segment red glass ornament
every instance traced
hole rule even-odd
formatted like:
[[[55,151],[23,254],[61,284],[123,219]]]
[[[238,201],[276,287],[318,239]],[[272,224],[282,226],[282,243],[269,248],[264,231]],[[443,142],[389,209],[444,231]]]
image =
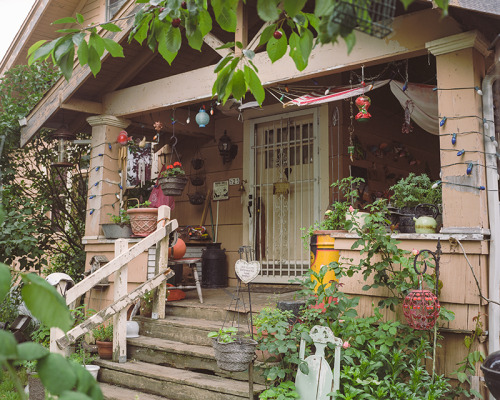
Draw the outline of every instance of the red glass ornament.
[[[355,103],[358,108],[359,112],[356,116],[355,119],[360,122],[368,121],[372,116],[371,115],[368,111],[368,107],[369,108],[371,104],[371,100],[368,96],[364,95],[358,97],[355,101]]]
[[[117,141],[120,145],[125,146],[126,146],[131,138],[129,138],[126,131],[121,131],[118,136],[117,139]]]
[[[427,330],[434,327],[440,312],[440,306],[439,301],[436,295],[430,291],[420,289],[418,290],[412,290],[406,297],[403,303],[403,312],[409,325],[415,329],[420,330]]]

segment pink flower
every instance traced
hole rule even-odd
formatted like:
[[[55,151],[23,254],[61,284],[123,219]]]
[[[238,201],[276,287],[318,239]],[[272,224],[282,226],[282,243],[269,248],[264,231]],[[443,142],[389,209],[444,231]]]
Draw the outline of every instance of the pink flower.
[[[414,248],[412,251],[413,256],[417,256],[419,254],[419,250],[418,250]]]
[[[344,341],[342,346],[345,350],[346,349],[350,347],[351,347],[351,346],[348,341]]]
[[[352,205],[350,206],[349,207],[349,212],[352,212],[350,213],[354,212],[354,209]]]

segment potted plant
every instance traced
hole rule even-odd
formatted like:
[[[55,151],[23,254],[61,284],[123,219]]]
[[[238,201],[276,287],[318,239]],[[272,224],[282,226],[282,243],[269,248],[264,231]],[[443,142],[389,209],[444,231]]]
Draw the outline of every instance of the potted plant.
[[[102,224],[102,228],[105,236],[107,239],[128,238],[131,236],[132,232],[130,224],[130,219],[128,214],[126,210],[120,208],[119,215],[115,215],[110,213],[107,214],[110,216],[111,223],[107,224]]]
[[[215,357],[218,367],[226,371],[238,372],[239,371],[245,371],[255,355],[255,349],[258,343],[251,338],[238,335],[238,329],[235,327],[228,327],[226,328],[222,328],[215,332],[210,332],[207,336],[213,339],[212,343],[215,353]]]
[[[437,185],[425,174],[417,175],[411,172],[407,177],[401,179],[394,185],[390,189],[393,193],[391,200],[392,205],[398,209],[395,215],[399,217],[398,221],[394,221],[399,225],[398,230],[403,233],[411,233],[415,232],[415,224],[413,218],[416,216],[415,207],[422,205],[419,209],[420,215],[431,215],[436,214],[437,207],[442,201],[441,185]]]
[[[92,330],[92,333],[97,345],[100,358],[105,359],[112,359],[113,343],[113,325],[110,323],[106,324],[101,324]]]
[[[145,293],[140,300],[140,307],[139,311],[141,316],[148,317],[149,319],[152,315],[154,293],[154,292],[155,291],[152,291]]]
[[[284,311],[277,308],[269,307],[265,307],[260,311],[258,315],[253,318],[253,332],[258,343],[256,352],[257,360],[263,362],[272,362],[281,360],[281,355],[279,350],[280,344],[275,337],[276,335],[281,336],[288,334],[290,327],[289,321],[294,319],[293,312],[288,310]]]
[[[331,236],[334,231],[342,231],[351,230],[355,224],[352,218],[361,218],[361,213],[354,209],[353,205],[355,205],[359,197],[359,193],[358,186],[364,183],[364,179],[350,176],[333,183],[331,186],[338,189],[339,195],[345,200],[334,202],[325,213],[324,218],[321,222],[317,222],[307,229],[307,235],[302,238],[305,240],[309,239],[309,245],[311,253],[311,269],[317,273],[322,265],[327,265],[333,262],[337,262],[340,256],[339,251],[334,249],[334,245],[335,239]],[[326,282],[335,280],[335,275],[332,270],[324,276]],[[356,219],[356,224],[363,223]]]
[[[281,400],[298,399],[300,396],[296,389],[294,382],[290,381],[283,381],[277,386],[268,388],[259,395],[259,400]]]
[[[151,202],[147,201],[141,203],[137,200],[137,205],[132,207],[127,210],[127,213],[130,218],[130,221],[132,232],[135,236],[141,237],[145,237],[152,233],[156,230],[157,225],[157,221],[158,209],[150,207]]]
[[[97,359],[97,355],[86,352],[84,348],[79,345],[76,351],[69,355],[69,359],[81,365],[88,370],[95,379],[97,379],[98,372],[100,368],[98,365],[90,364]]]
[[[179,162],[175,162],[171,165],[167,165],[165,172],[164,170],[160,175],[158,181],[164,194],[167,196],[180,196],[182,193],[188,181],[185,175],[185,172],[182,168],[182,164]]]

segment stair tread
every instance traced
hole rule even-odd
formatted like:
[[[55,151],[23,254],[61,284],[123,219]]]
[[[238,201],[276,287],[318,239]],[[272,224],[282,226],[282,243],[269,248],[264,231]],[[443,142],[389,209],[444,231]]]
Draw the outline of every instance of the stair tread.
[[[214,358],[214,351],[212,347],[208,346],[189,344],[171,340],[145,336],[140,336],[137,338],[130,338],[126,340],[128,344],[136,346],[147,347],[156,350],[167,351],[181,354],[197,356],[204,356],[208,358]]]
[[[163,319],[151,320],[147,318],[136,317],[137,321],[152,322],[159,324],[162,324],[178,326],[184,326],[197,328],[210,331],[220,329],[221,323],[217,321],[201,319],[186,317],[173,316],[169,316],[168,318]]]
[[[213,391],[242,396],[248,393],[248,382],[244,382],[201,373],[153,364],[137,361],[128,361],[125,363],[118,363],[102,360],[95,362],[103,368],[106,368],[119,371],[126,373],[167,381],[174,381],[181,384],[205,389]],[[265,386],[254,383],[254,392],[259,392],[265,389]]]
[[[167,398],[138,391],[104,383],[100,383],[100,387],[105,400],[136,400],[138,399],[143,400],[168,400]]]

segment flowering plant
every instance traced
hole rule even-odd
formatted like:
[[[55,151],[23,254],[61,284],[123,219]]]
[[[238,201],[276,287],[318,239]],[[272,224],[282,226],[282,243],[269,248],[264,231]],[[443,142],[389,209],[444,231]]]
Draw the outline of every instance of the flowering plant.
[[[182,168],[182,164],[179,162],[175,162],[172,164],[167,166],[165,171],[161,173],[160,177],[171,177],[184,176],[185,172]]]

